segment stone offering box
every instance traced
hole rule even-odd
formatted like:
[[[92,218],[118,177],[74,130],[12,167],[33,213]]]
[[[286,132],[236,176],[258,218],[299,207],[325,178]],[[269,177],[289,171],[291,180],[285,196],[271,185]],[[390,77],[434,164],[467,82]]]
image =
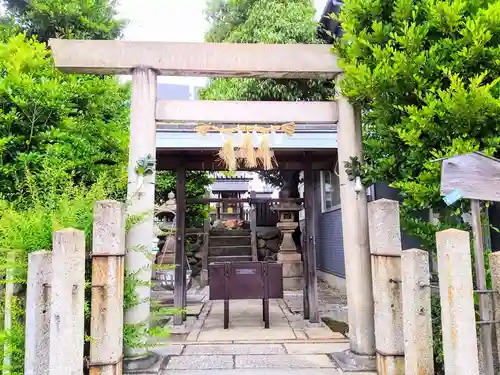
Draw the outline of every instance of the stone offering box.
[[[265,328],[269,328],[269,299],[283,298],[283,277],[282,264],[277,263],[259,262],[218,262],[209,264],[209,280],[210,300],[224,300],[224,329],[227,329],[229,325],[229,300],[242,299],[263,299],[263,319],[265,323]]]

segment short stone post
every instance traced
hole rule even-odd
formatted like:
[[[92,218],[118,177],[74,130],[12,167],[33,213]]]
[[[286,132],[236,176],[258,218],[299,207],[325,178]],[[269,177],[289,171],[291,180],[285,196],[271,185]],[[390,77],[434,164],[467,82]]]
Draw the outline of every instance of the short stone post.
[[[498,321],[500,320],[500,252],[494,252],[489,255],[489,262],[493,289],[496,293],[493,294],[494,310],[493,312],[494,314],[493,320]],[[500,356],[500,324],[495,324],[496,335],[497,341],[497,352]]]
[[[28,259],[27,289],[26,296],[25,355],[25,375],[49,375],[49,348],[50,326],[50,293],[52,274],[52,253],[48,251],[40,251],[29,254]]]
[[[370,245],[372,257],[372,269],[375,327],[375,339],[377,354],[377,370],[379,374],[390,375],[404,375],[404,345],[402,315],[401,278],[401,234],[400,229],[399,202],[385,199],[381,199],[368,203],[369,231]]]
[[[420,249],[410,249],[402,252],[401,263],[402,293],[403,321],[404,344],[405,360],[405,375],[434,375],[433,350],[432,318],[431,313],[431,299],[429,257],[428,252]]]
[[[438,259],[439,285],[440,293],[445,371],[446,374],[461,375],[479,375],[478,352],[474,303],[470,243],[469,232],[453,229],[449,229],[436,233],[436,240]]]
[[[113,375],[122,373],[123,341],[123,327],[124,271],[125,241],[125,208],[123,204],[115,201],[100,201],[95,204],[93,229],[92,274],[91,332],[92,340],[90,344],[90,375]]]
[[[85,240],[83,232],[75,229],[64,229],[54,233],[53,238],[51,298],[50,339],[49,375],[81,375],[83,371],[84,339],[84,300],[85,278]]]

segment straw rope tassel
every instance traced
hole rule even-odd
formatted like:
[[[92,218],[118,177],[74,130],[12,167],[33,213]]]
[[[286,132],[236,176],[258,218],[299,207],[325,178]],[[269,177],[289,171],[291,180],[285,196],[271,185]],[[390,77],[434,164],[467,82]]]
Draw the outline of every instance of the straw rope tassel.
[[[281,125],[281,130],[288,136],[292,136],[295,132],[296,128],[296,124],[292,122],[288,123]]]
[[[210,124],[203,124],[195,127],[195,131],[202,135],[206,136],[209,132],[214,131],[230,136],[230,139],[226,140],[220,150],[218,155],[229,171],[233,171],[237,170],[238,164],[238,159],[243,159],[244,163],[247,168],[256,168],[260,162],[265,170],[269,170],[278,165],[273,150],[270,149],[269,132],[282,132],[290,137],[295,133],[296,127],[295,123],[292,122],[280,125],[273,125],[268,128],[256,125],[249,126],[249,125],[233,127],[228,128]],[[231,135],[237,132],[244,132],[242,143],[236,152]],[[262,136],[259,148],[257,150],[253,147],[252,132],[258,133]]]
[[[270,145],[269,138],[268,134],[263,134],[261,140],[259,150],[259,157],[263,167],[266,171],[272,169],[273,165],[272,158],[273,154],[271,150],[270,149]]]
[[[219,156],[229,171],[236,171],[237,169],[237,162],[234,147],[233,142],[231,138],[229,138],[229,139],[225,141],[222,147],[219,152]]]
[[[240,152],[239,156],[244,159],[244,163],[246,167],[250,168],[254,168],[258,166],[256,151],[253,145],[253,138],[251,133],[247,132],[243,136],[242,143],[240,147]]]

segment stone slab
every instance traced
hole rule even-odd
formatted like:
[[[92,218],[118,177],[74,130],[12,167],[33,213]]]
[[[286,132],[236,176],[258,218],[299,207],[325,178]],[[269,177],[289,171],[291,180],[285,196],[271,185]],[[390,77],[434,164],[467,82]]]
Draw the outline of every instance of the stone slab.
[[[181,325],[173,325],[173,321],[170,321],[165,327],[168,331],[170,335],[171,336],[175,336],[179,335],[181,336],[185,335],[187,336],[192,330],[193,326],[193,322],[187,321],[186,321]]]
[[[229,325],[234,327],[249,326],[256,327],[257,329],[261,326],[264,327],[263,317],[260,315],[245,318],[234,316],[229,315]],[[203,328],[207,327],[212,328],[216,328],[222,325],[224,320],[222,316],[211,316],[204,321]],[[288,320],[283,317],[275,316],[270,316],[270,326],[286,326],[290,327]]]
[[[200,329],[194,329],[187,335],[186,340],[188,342],[196,342],[201,331]]]
[[[173,298],[174,294],[169,291],[163,291],[153,290],[152,292],[151,299],[156,302],[164,306],[173,306]],[[206,295],[202,294],[203,293],[197,294],[191,294],[190,295],[188,291],[187,298],[187,304],[188,306],[205,302],[206,300]]]
[[[327,327],[326,326],[322,326],[320,327],[305,327],[304,330],[308,337],[312,339],[345,339],[345,336],[338,332],[334,332]]]
[[[283,285],[284,289],[289,290],[298,290],[302,289],[303,285],[303,278],[302,276],[299,276],[295,277],[283,277]]]
[[[193,302],[188,304],[186,308],[186,312],[187,316],[191,316],[198,317],[201,313],[203,309],[204,305],[204,302]],[[174,308],[173,303],[168,302],[170,303],[160,303],[159,307],[166,308]]]
[[[182,352],[184,348],[184,345],[176,344],[168,344],[164,346],[157,346],[151,350],[153,352],[162,356],[176,356],[181,355]]]
[[[166,369],[183,370],[188,370],[213,369],[230,369],[234,367],[233,356],[229,355],[198,355],[192,356],[184,355],[177,357],[171,357],[167,365]]]
[[[349,343],[347,339],[340,340],[332,339],[323,339],[325,340],[319,339],[292,339],[288,340],[252,340],[250,344],[276,344],[295,343],[295,344],[299,343],[309,344],[318,343],[322,344],[329,343],[343,343],[341,344]],[[248,344],[248,341],[236,340],[228,341],[218,342],[218,344]],[[202,344],[207,345],[210,343],[199,343]]]
[[[297,339],[291,327],[287,326],[279,327],[275,326],[274,327],[272,321],[269,330],[259,326],[233,327],[230,324],[230,329],[225,330],[222,326],[219,328],[212,328],[204,327],[199,336],[198,337],[198,342],[229,341],[242,341],[265,340],[290,340]]]
[[[199,303],[195,303],[186,307],[186,314],[189,316],[198,316],[200,315],[204,305],[205,304],[201,302]]]
[[[258,375],[340,375],[343,373],[339,370],[330,368],[328,369],[258,369]],[[161,375],[256,375],[255,369],[225,369],[223,370],[165,370]],[[376,375],[376,372],[352,372],[348,375]]]
[[[249,355],[239,355],[235,356],[235,368],[336,368],[336,367],[329,357],[321,354],[322,355],[257,355],[253,356]]]
[[[294,329],[294,334],[295,332],[296,337],[298,340],[302,340],[307,339],[307,336],[303,330]]]
[[[354,353],[349,350],[344,350],[344,351],[333,353],[330,356],[333,360],[343,372],[351,374],[361,372],[372,372],[376,371],[376,364],[375,357],[370,357],[360,356]]]
[[[242,315],[253,314],[256,312],[262,313],[262,300],[231,300],[229,304],[231,310],[237,311],[238,315]],[[224,306],[223,301],[214,301],[211,306],[210,315],[217,313],[222,314],[224,310]],[[276,313],[283,316],[283,312],[280,307],[277,300],[269,300],[269,308],[270,314]]]
[[[123,366],[123,375],[158,375],[161,371],[164,363],[164,359],[158,354],[150,351],[148,356],[144,358],[134,360],[130,360],[124,359]]]
[[[283,344],[288,354],[324,354],[337,352],[349,349],[349,343],[289,343]]]
[[[304,330],[306,326],[305,327],[305,322],[301,319],[295,319],[291,320],[288,320],[289,323],[291,327],[295,330]]]
[[[264,330],[264,322],[260,319],[230,319],[229,324],[229,331],[237,329],[245,329],[245,328],[257,330]],[[223,319],[207,319],[201,331],[217,330],[223,328]],[[270,329],[276,330],[279,329],[292,329],[287,321],[282,319],[276,319],[270,321]]]
[[[271,344],[257,345],[253,344],[242,344],[220,345],[187,345],[184,351],[183,355],[261,355],[270,354],[268,355],[286,354],[284,347],[279,344]]]
[[[230,345],[236,343],[232,340],[215,340],[207,342],[208,341],[200,342],[199,341],[193,342],[188,342],[185,340],[182,341],[179,340],[175,341],[171,341],[168,343],[173,344],[181,345],[186,344],[186,345],[195,344],[199,344],[206,345],[210,344],[217,345]],[[245,342],[240,342],[243,343],[248,343],[248,341],[243,341]],[[264,343],[275,343],[273,342],[267,342],[267,341]]]

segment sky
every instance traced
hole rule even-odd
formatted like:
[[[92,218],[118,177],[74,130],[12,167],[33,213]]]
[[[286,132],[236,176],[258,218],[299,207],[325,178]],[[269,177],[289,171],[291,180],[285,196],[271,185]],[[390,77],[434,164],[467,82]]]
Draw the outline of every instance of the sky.
[[[205,32],[208,26],[203,14],[205,0],[119,0],[118,8],[120,17],[129,20],[128,24],[124,32],[124,39],[136,41],[160,41],[183,42],[203,42]],[[176,77],[161,77],[160,82],[178,83],[198,85],[203,85],[206,79],[202,78]],[[327,1],[328,0],[314,0],[318,19]]]

